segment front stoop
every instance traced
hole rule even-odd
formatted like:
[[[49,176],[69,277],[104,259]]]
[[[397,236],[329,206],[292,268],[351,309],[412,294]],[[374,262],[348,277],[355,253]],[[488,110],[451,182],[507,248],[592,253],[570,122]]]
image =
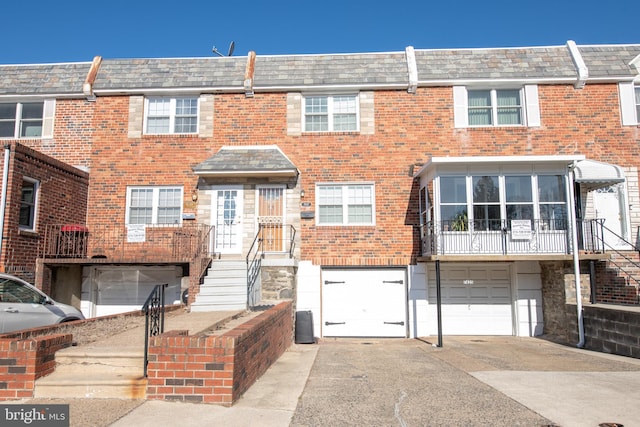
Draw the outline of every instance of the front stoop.
[[[246,260],[224,259],[213,261],[203,282],[200,287],[200,290],[190,308],[192,312],[243,310],[247,308],[247,269]]]
[[[39,379],[35,383],[34,398],[105,398],[144,399],[146,395],[147,380],[144,376],[144,350],[139,347],[134,348],[122,347],[113,349],[104,347],[72,347],[56,352],[56,368],[54,373]]]

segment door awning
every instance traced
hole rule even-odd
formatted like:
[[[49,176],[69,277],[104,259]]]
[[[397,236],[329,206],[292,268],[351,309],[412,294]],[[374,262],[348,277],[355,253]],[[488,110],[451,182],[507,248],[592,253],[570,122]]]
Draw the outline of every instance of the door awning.
[[[284,178],[297,177],[299,173],[297,168],[276,145],[268,146],[223,146],[216,154],[193,168],[194,174],[204,177],[280,177]]]
[[[625,176],[621,167],[617,165],[591,160],[583,160],[576,162],[574,171],[575,173],[575,182],[595,185],[596,186],[604,186],[624,182],[625,180]]]

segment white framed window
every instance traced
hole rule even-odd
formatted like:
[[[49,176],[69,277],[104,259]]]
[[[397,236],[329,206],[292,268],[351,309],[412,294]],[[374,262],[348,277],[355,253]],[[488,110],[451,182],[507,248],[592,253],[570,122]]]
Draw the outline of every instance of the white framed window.
[[[38,138],[42,137],[43,129],[44,105],[44,100],[37,102],[26,102],[0,103],[0,138]]]
[[[39,181],[25,177],[23,180],[21,190],[20,208],[19,219],[19,228],[28,231],[35,231],[37,211],[38,199]]]
[[[454,106],[454,120],[456,128],[475,127],[540,126],[540,114],[538,100],[538,91],[536,85],[526,85],[522,87],[502,88],[476,88],[460,86],[453,86]]]
[[[198,132],[199,102],[197,97],[183,97],[179,98],[159,97],[150,97],[145,99],[145,111],[144,124],[145,134],[189,134]]]
[[[176,224],[181,223],[182,207],[183,203],[183,191],[182,187],[128,187],[127,192],[126,224]]]
[[[524,220],[537,221],[543,230],[566,230],[568,218],[567,198],[565,193],[566,177],[562,175],[487,175],[458,176],[439,176],[439,216],[444,230],[467,231],[471,227],[476,231],[497,231],[505,227],[509,230],[513,220]]]
[[[354,183],[352,184],[318,184],[316,189],[317,219],[317,225],[375,225],[375,189],[374,184],[362,183]]]
[[[357,95],[334,95],[330,96],[322,95],[308,95],[303,97],[303,107],[304,112],[303,117],[303,126],[304,132],[327,132],[358,131],[359,127],[359,104]]]

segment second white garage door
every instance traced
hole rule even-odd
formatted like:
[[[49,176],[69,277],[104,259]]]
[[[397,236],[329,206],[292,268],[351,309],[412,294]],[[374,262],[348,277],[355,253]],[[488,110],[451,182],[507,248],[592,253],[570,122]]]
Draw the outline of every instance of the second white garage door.
[[[441,263],[442,321],[442,333],[450,335],[513,335],[512,305],[510,270],[508,265],[493,264],[461,265]],[[436,281],[435,268],[430,265],[428,278],[429,284],[429,300],[430,312],[435,314],[436,306]],[[436,321],[429,328],[430,332],[437,331]],[[435,320],[435,315],[430,317]]]
[[[406,282],[406,269],[344,270],[331,270],[323,269],[322,274],[322,335],[328,337],[407,337]]]

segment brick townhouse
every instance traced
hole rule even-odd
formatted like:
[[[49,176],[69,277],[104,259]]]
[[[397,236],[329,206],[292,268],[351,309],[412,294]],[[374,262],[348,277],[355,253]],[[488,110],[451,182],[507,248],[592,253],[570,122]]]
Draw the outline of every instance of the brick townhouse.
[[[113,60],[98,57],[87,63],[0,66],[0,106],[39,101],[52,104],[53,133],[36,138],[8,135],[42,153],[88,171],[90,177],[86,220],[74,229],[75,217],[49,226],[47,235],[82,243],[74,253],[62,253],[45,238],[36,280],[53,288],[70,287],[81,294],[81,308],[87,317],[139,309],[154,284],[166,283],[169,302],[186,298],[191,310],[241,309],[267,300],[293,298],[299,311],[311,311],[315,336],[365,336],[410,337],[444,334],[496,334],[526,336],[562,332],[567,325],[565,305],[577,300],[638,304],[637,282],[610,261],[620,254],[633,254],[640,224],[638,190],[640,45],[580,46],[571,41],[561,46],[488,49],[406,49],[400,52],[339,54],[228,57]],[[59,281],[59,269],[78,272]],[[22,120],[19,107],[13,120]]]

